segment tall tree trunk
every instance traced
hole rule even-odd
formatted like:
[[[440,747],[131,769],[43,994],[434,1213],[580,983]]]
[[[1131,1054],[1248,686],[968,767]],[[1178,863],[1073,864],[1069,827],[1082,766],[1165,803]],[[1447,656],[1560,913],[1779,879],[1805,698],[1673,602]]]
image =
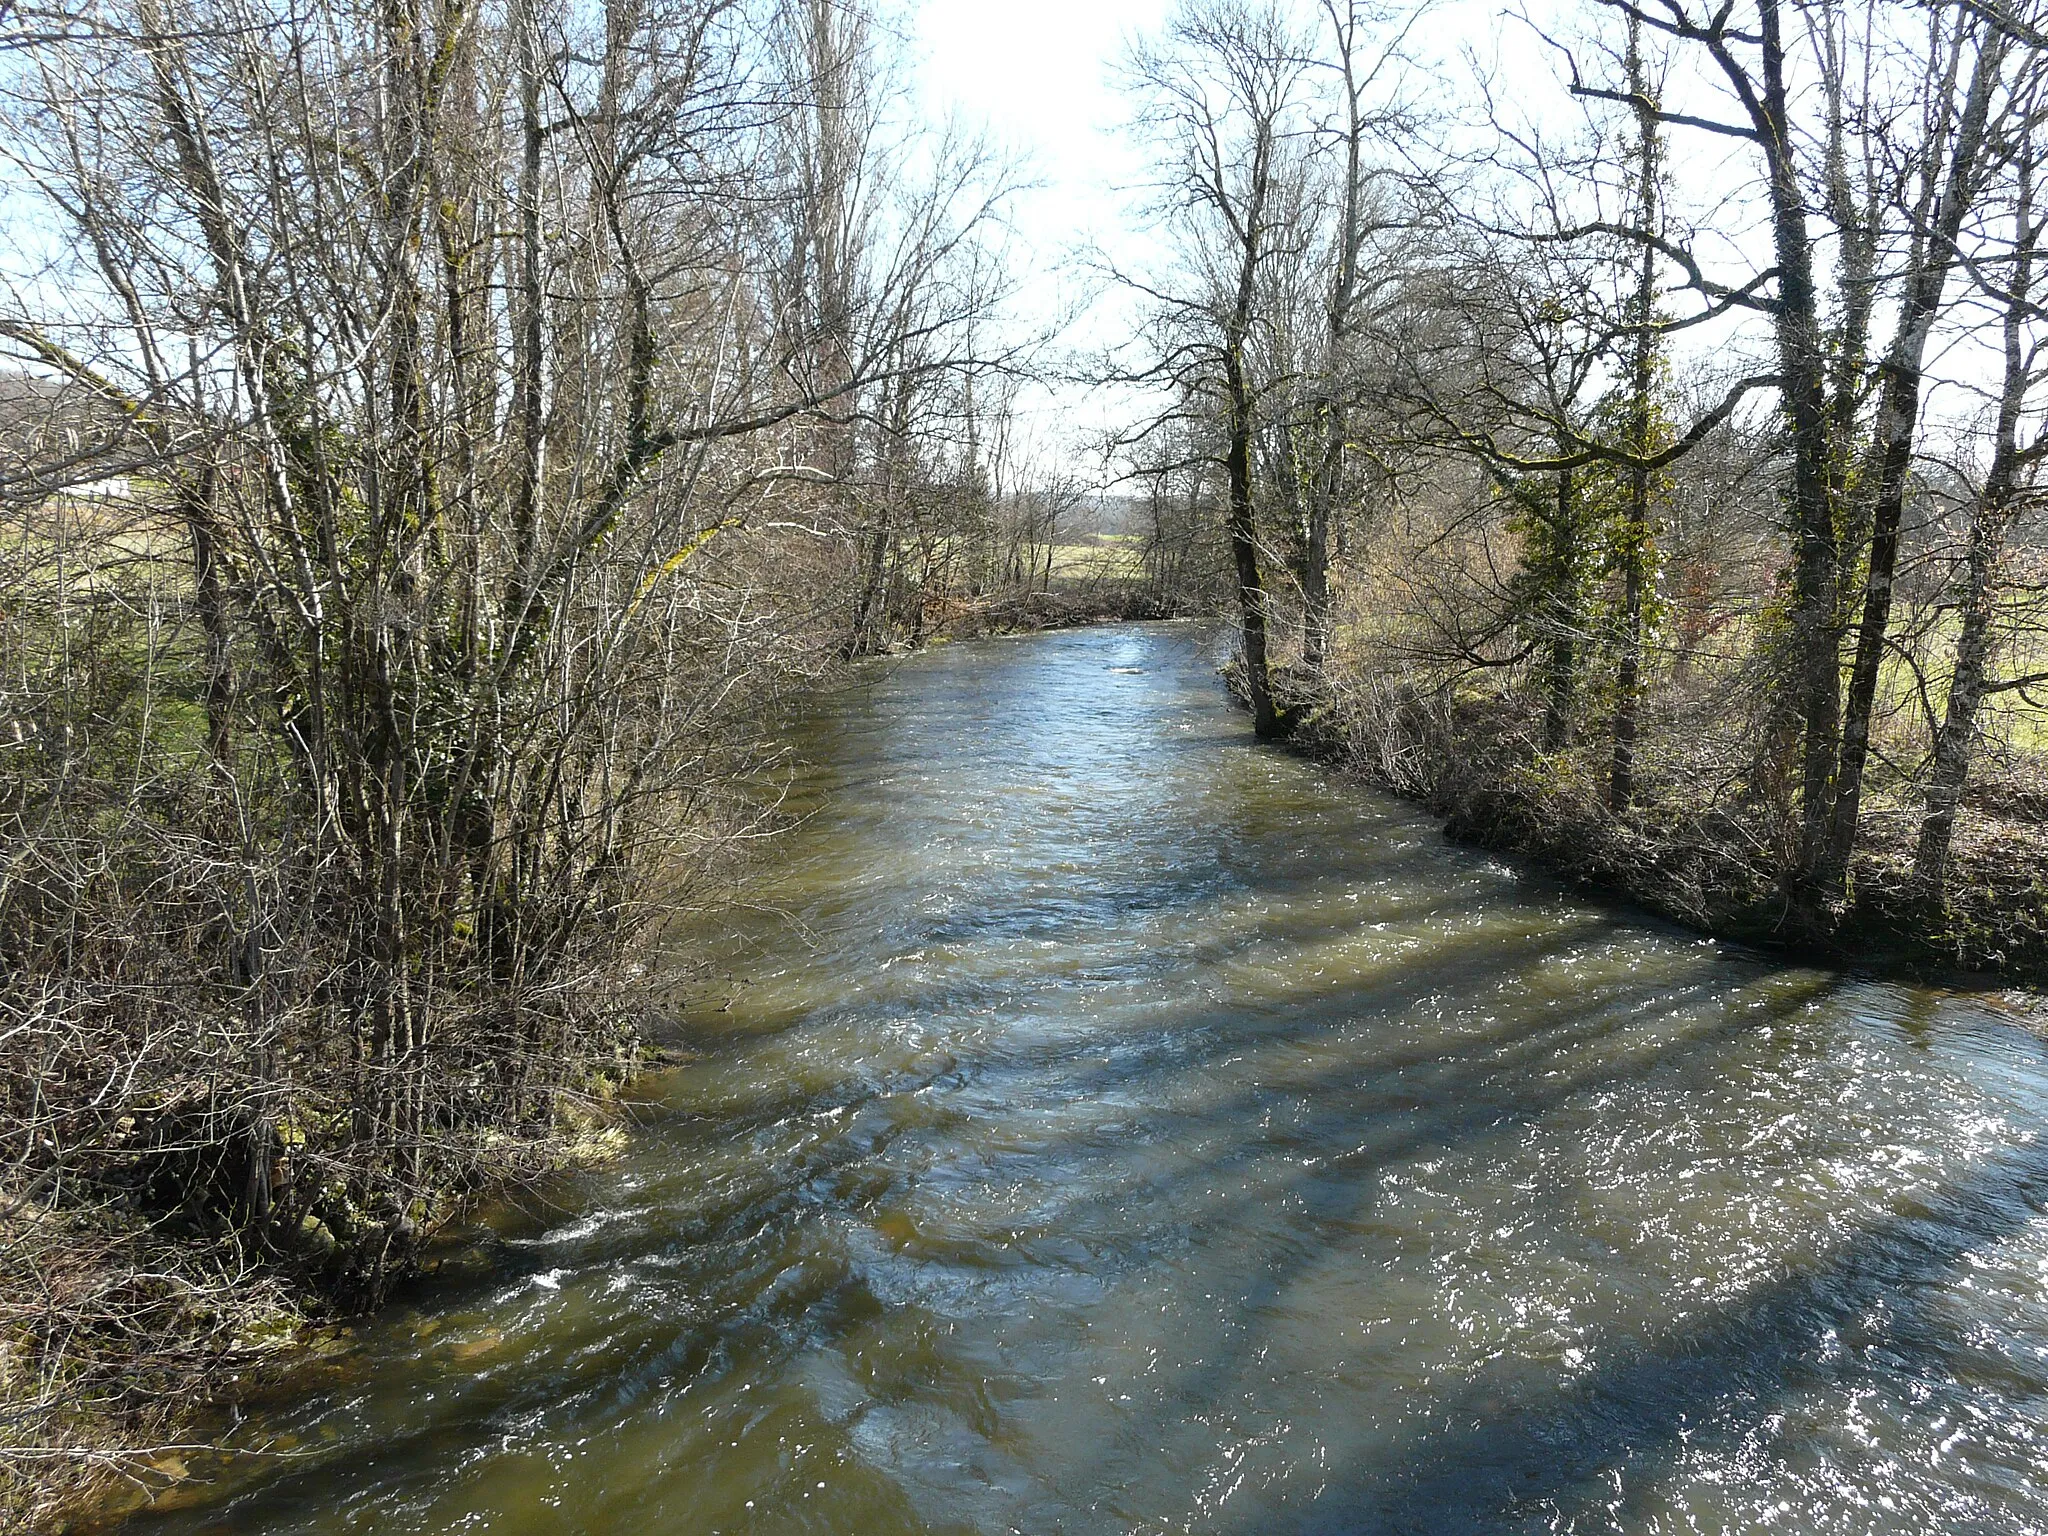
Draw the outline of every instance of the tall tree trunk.
[[[1253,709],[1255,734],[1263,740],[1284,736],[1288,722],[1273,698],[1269,657],[1270,603],[1261,568],[1252,461],[1256,400],[1247,360],[1261,263],[1265,255],[1266,219],[1278,125],[1270,114],[1258,123],[1244,204],[1233,220],[1238,262],[1235,290],[1223,324],[1221,360],[1223,374],[1226,451],[1224,463],[1228,492],[1227,526],[1235,571],[1247,696]]]
[[[1334,513],[1336,472],[1332,470],[1330,492],[1318,487],[1309,502],[1303,568],[1303,663],[1310,673],[1319,675],[1325,670],[1330,622],[1330,527]],[[1336,447],[1336,457],[1341,461],[1342,405],[1332,400],[1326,408],[1326,422]]]
[[[1333,521],[1341,515],[1348,428],[1343,359],[1357,287],[1357,269],[1362,237],[1362,142],[1365,131],[1355,59],[1357,16],[1355,4],[1347,4],[1341,19],[1333,2],[1327,9],[1336,28],[1346,106],[1345,163],[1336,266],[1329,297],[1319,393],[1322,434],[1319,460],[1311,477],[1303,568],[1303,659],[1311,674],[1320,675],[1325,668],[1330,624],[1329,575]]]
[[[1992,626],[1997,604],[1997,571],[2009,526],[2023,491],[2022,472],[2037,462],[2042,442],[2023,454],[2018,435],[2032,373],[2027,327],[2032,312],[2031,285],[2041,226],[2034,220],[2032,198],[2035,165],[2030,142],[2024,146],[2018,170],[2019,197],[2015,220],[2015,257],[2007,293],[2003,328],[2004,366],[1993,461],[1973,511],[1961,621],[1944,718],[1936,736],[1933,767],[1915,853],[1913,881],[1921,900],[1936,908],[1945,903],[1948,867],[1957,813],[1976,744],[1979,711],[1990,686],[1988,678]]]
[[[1245,689],[1253,710],[1255,734],[1263,740],[1284,736],[1287,722],[1273,699],[1268,653],[1268,598],[1260,564],[1251,465],[1252,403],[1241,351],[1233,344],[1225,363],[1228,414],[1226,468],[1229,497],[1228,529],[1234,565],[1242,636]]]
[[[1767,189],[1779,282],[1774,314],[1783,396],[1793,460],[1787,511],[1794,544],[1790,624],[1776,736],[1799,739],[1800,827],[1791,885],[1802,894],[1825,832],[1837,757],[1840,697],[1838,611],[1840,551],[1831,474],[1831,430],[1826,404],[1825,344],[1815,285],[1813,252],[1791,130],[1780,0],[1759,0],[1763,84],[1755,115],[1767,161]]]
[[[544,455],[545,320],[541,210],[544,134],[540,110],[543,54],[535,0],[521,0],[515,11],[513,43],[519,58],[520,165],[517,190],[519,236],[516,246],[514,322],[515,328],[511,408],[517,456],[513,474],[514,582],[523,595],[536,575],[531,569]],[[505,616],[514,627],[523,621],[523,612],[510,612]]]
[[[181,477],[177,496],[191,541],[195,604],[204,641],[208,761],[217,783],[224,786],[232,780],[234,682],[230,617],[214,526],[215,467],[209,462],[196,477]]]
[[[2002,35],[1987,29],[1976,58],[1970,89],[1943,176],[1935,163],[1927,165],[1909,272],[1893,342],[1884,361],[1880,402],[1865,480],[1876,485],[1870,524],[1870,547],[1855,657],[1844,711],[1841,752],[1827,846],[1815,872],[1815,896],[1825,903],[1843,899],[1857,833],[1864,773],[1894,591],[1903,508],[1915,442],[1925,351],[1955,257],[1957,236],[1979,190],[1989,108],[2004,56]],[[1928,154],[1937,156],[1946,134],[1939,134]]]
[[[1578,640],[1584,624],[1575,564],[1563,589],[1552,595],[1546,616],[1549,632],[1545,640],[1545,705],[1544,748],[1553,753],[1563,750],[1571,741],[1574,705],[1577,691],[1579,656]],[[1554,496],[1557,536],[1561,548],[1569,550],[1578,533],[1579,510],[1576,504],[1579,490],[1576,472],[1566,468],[1556,472]]]
[[[896,540],[896,506],[907,497],[911,470],[909,432],[913,388],[910,369],[901,370],[892,391],[882,460],[877,512],[864,534],[864,569],[852,628],[843,652],[849,658],[873,654],[883,649],[890,623],[889,558]]]
[[[1638,124],[1639,229],[1643,237],[1632,318],[1636,330],[1631,353],[1629,447],[1639,461],[1631,466],[1621,539],[1624,587],[1608,799],[1611,810],[1621,812],[1633,802],[1644,639],[1644,614],[1651,539],[1651,473],[1640,461],[1651,452],[1655,361],[1656,254],[1649,241],[1655,236],[1658,216],[1658,125],[1641,52],[1641,23],[1630,18],[1627,68]]]
[[[1923,901],[1937,908],[1945,903],[1948,865],[1957,815],[1974,752],[1980,708],[1986,695],[1992,621],[1996,610],[1996,572],[2010,519],[2009,497],[1994,495],[1989,487],[1974,511],[1968,556],[1966,585],[1944,717],[1936,736],[1925,810],[1914,852],[1913,885]]]

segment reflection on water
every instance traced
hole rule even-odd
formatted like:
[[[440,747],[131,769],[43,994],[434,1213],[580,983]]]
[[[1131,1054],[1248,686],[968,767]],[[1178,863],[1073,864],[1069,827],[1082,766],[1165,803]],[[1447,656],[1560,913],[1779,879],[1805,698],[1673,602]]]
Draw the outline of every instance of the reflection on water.
[[[803,734],[812,818],[787,840],[758,915],[712,942],[731,1005],[692,1022],[699,1060],[666,1076],[625,1164],[570,1184],[559,1217],[506,1237],[489,1271],[371,1324],[340,1383],[244,1426],[246,1443],[296,1445],[293,1455],[228,1473],[212,1504],[144,1522],[150,1532],[909,1532],[2018,1531],[2048,1528],[2048,1149],[2035,1139],[2048,1095],[2042,1043],[1980,1002],[1786,967],[1601,908],[1441,839],[1420,814],[1248,741],[1190,627],[1138,626],[945,648],[877,673]]]

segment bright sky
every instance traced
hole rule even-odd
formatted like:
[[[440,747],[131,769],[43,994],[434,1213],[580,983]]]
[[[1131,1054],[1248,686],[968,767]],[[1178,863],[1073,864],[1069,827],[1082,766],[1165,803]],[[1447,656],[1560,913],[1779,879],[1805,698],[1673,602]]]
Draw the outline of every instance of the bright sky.
[[[1082,358],[1123,339],[1136,315],[1137,300],[1083,270],[1083,254],[1096,247],[1126,271],[1143,272],[1157,264],[1142,220],[1148,159],[1130,129],[1131,106],[1114,78],[1129,39],[1158,33],[1176,0],[905,0],[912,22],[912,47],[924,109],[936,118],[954,110],[969,124],[984,126],[1038,185],[1015,205],[1030,274],[1015,311],[1035,319],[1063,314],[1085,299],[1089,305],[1061,339],[1064,352]],[[1024,426],[1046,461],[1083,475],[1099,473],[1102,464],[1087,449],[1106,429],[1124,427],[1147,412],[1136,394],[1065,386],[1027,388],[1018,402]],[[1491,55],[1503,0],[1437,0],[1429,38],[1411,37],[1413,51],[1449,55],[1468,43]],[[1299,14],[1316,26],[1317,8],[1305,0]]]
[[[1152,266],[1138,212],[1147,163],[1128,126],[1131,107],[1115,85],[1114,70],[1131,36],[1158,32],[1173,0],[904,0],[923,105],[934,118],[955,110],[970,124],[984,125],[1040,185],[1015,205],[1028,279],[1014,311],[1034,321],[1052,317],[1093,293],[1093,302],[1062,339],[1067,352],[1086,356],[1127,335],[1136,301],[1089,279],[1077,257],[1097,245],[1129,271]],[[1535,29],[1563,38],[1611,18],[1575,0],[1435,0],[1424,27],[1410,37],[1411,52],[1448,62],[1468,48],[1487,62],[1506,115],[1555,124],[1577,115],[1561,84],[1559,59]],[[1042,461],[1085,475],[1100,471],[1086,445],[1144,413],[1145,405],[1131,394],[1065,386],[1027,388],[1019,402],[1023,430],[1037,443]],[[1681,200],[1708,209],[1753,181],[1754,167],[1740,151],[1694,132],[1673,140]],[[1720,275],[1743,274],[1767,262],[1764,228],[1752,208],[1735,238],[1699,242]],[[1708,81],[1688,80],[1682,67],[1668,87],[1681,96],[1699,93],[1702,114],[1723,117],[1729,110]],[[1681,344],[1710,353],[1728,341],[1734,322],[1685,336]],[[1989,365],[1952,360],[1951,371],[1975,378]],[[1946,407],[1969,415],[1980,403],[1972,393]],[[1684,65],[1697,71],[1703,62],[1687,52]],[[1302,0],[1301,15],[1314,17],[1313,0]]]
[[[1140,164],[1116,131],[1128,113],[1110,78],[1127,36],[1156,29],[1168,10],[1168,0],[1034,0],[1026,5],[985,0],[922,0],[914,19],[926,93],[934,108],[952,104],[988,124],[998,139],[1029,150],[1048,186],[1041,200],[1059,208],[1059,222],[1070,225],[1081,212],[1114,216],[1115,202],[1105,202],[1115,181],[1136,175]]]
[[[1030,0],[1021,4],[988,0],[922,0],[915,12],[914,52],[921,58],[920,86],[934,114],[956,109],[967,121],[985,125],[999,146],[1016,155],[1038,186],[1018,202],[1015,215],[1033,273],[1019,306],[1023,313],[1051,316],[1089,290],[1071,258],[1092,241],[1114,251],[1129,244],[1130,188],[1144,176],[1144,163],[1124,131],[1130,110],[1111,77],[1127,37],[1159,27],[1171,0]],[[1019,404],[1048,457],[1082,467],[1073,438],[1107,425],[1114,405],[1077,390],[1035,390]],[[1099,343],[1095,332],[1116,322],[1117,301],[1106,296],[1067,338],[1067,346],[1086,350]]]

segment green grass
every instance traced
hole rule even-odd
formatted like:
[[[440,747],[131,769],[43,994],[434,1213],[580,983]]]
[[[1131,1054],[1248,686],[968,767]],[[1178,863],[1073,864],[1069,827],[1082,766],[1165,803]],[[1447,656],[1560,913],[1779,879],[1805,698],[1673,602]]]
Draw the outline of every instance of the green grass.
[[[1119,536],[1116,543],[1107,542],[1109,536],[1104,536],[1105,542],[1098,544],[1059,544],[1052,548],[1052,574],[1061,579],[1136,580],[1144,576],[1142,550],[1134,536]]]

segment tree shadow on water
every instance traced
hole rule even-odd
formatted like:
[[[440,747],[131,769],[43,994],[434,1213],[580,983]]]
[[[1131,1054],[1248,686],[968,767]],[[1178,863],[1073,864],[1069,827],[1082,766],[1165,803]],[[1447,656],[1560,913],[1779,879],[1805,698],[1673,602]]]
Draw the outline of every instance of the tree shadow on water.
[[[1302,1517],[1278,1525],[1268,1518],[1228,1529],[1431,1536],[1533,1529],[1610,1528],[1608,1519],[1585,1521],[1597,1506],[1679,1446],[1732,1445],[1805,1389],[1874,1375],[1855,1349],[1841,1350],[1873,1308],[1886,1308],[1882,1370],[1900,1382],[1946,1378],[1953,1354],[1927,1304],[1973,1256],[2022,1231],[2048,1204],[2048,1144],[2011,1149],[1934,1194],[1859,1229],[1833,1252],[1669,1332],[1661,1340],[1570,1381],[1533,1382],[1525,1366],[1500,1365],[1439,1401],[1432,1419],[1452,1427],[1409,1441],[1397,1463],[1362,1467],[1334,1481]]]
[[[1239,1129],[1174,1172],[1174,1187],[1112,1179],[1063,1204],[1051,1228],[1124,1231],[1118,1250],[1093,1256],[1091,1270],[1104,1280],[1145,1267],[1148,1247],[1128,1224],[1136,1210],[1158,1216],[1192,1198],[1263,1204],[1287,1193],[1268,1182],[1246,1189],[1235,1171],[1262,1156],[1261,1111],[1278,1103],[1303,1103],[1374,1130],[1339,1166],[1320,1174],[1289,1161],[1289,1181],[1317,1207],[1356,1202],[1373,1183],[1372,1169],[1539,1116],[1588,1086],[1667,1068],[1761,1022],[1747,1010],[1699,1021],[1685,1038],[1539,1078],[1529,1068],[1559,1049],[1592,1047],[1654,998],[1673,1004],[1673,978],[1615,982],[1552,1013],[1500,1020],[1461,1039],[1462,1053],[1444,1059],[1445,1041],[1392,1028],[1373,1031],[1348,1051],[1282,1083],[1248,1080],[1179,1108],[1184,1088],[1257,1043],[1310,1043],[1347,1031],[1362,1012],[1393,1022],[1485,960],[1497,975],[1539,965],[1561,938],[1555,927],[1502,937],[1440,926],[1421,950],[1404,955],[1377,986],[1333,997],[1310,994],[1248,1012],[1240,1005],[1163,1022],[1148,1048],[1109,1058],[1051,1039],[982,1069],[982,1086],[999,1098],[1046,1093],[1048,1068],[1061,1095],[1081,1102],[1116,1093],[1148,1103],[1148,1133],[1182,1141],[1201,1126]],[[772,1376],[805,1350],[834,1347],[880,1308],[861,1261],[828,1238],[834,1220],[854,1218],[896,1185],[838,1178],[884,1159],[899,1127],[885,1119],[872,1131],[822,1143],[723,1200],[701,1202],[687,1219],[610,1225],[571,1245],[512,1253],[441,1305],[497,1310],[488,1297],[526,1274],[565,1264],[586,1275],[657,1252],[685,1260],[706,1304],[686,1320],[606,1316],[631,1336],[609,1349],[576,1332],[546,1361],[466,1385],[440,1380],[437,1405],[383,1425],[375,1444],[264,1477],[238,1499],[242,1521],[283,1525],[341,1493],[379,1507],[434,1487],[451,1460],[469,1462],[516,1423],[543,1414],[546,1441],[574,1437],[649,1411],[629,1402],[657,1379],[698,1382],[735,1357]],[[664,1139],[683,1161],[698,1138],[730,1137],[772,1116],[890,1096],[784,1086],[744,1112],[671,1128]],[[1242,1288],[1249,1314],[1261,1315],[1314,1247],[1271,1253]],[[1748,977],[1705,962],[1676,992],[1697,1006]],[[1213,1399],[1242,1355],[1235,1347],[1186,1378],[1182,1398]],[[1025,1166],[1063,1165],[1079,1149],[1060,1138],[1021,1157]],[[1772,1015],[1804,1003],[1815,989],[1801,986]],[[1565,925],[1565,936],[1601,931],[1594,923]],[[1092,1135],[1085,1119],[1067,1134]],[[1232,1344],[1251,1349],[1256,1331]]]

